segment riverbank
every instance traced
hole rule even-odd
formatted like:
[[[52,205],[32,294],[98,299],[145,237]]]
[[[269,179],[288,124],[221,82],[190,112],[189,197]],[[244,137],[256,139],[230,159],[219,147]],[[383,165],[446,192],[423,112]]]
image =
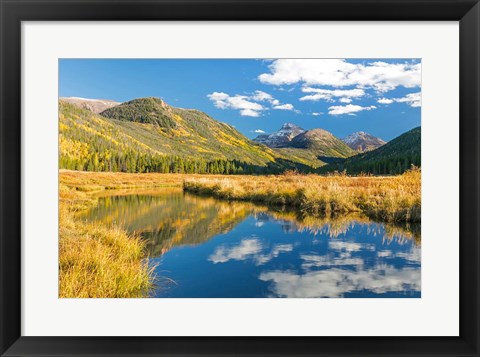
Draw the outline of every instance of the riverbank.
[[[78,215],[98,203],[97,195],[99,192],[116,189],[141,188],[149,188],[181,185],[182,178],[170,175],[146,174],[95,173],[89,172],[65,171],[61,170],[59,177],[59,296],[66,298],[121,298],[145,297],[154,286],[155,280],[152,267],[146,262],[147,254],[144,241],[140,237],[129,234],[120,227],[108,227],[85,223]]]
[[[388,177],[351,177],[343,175],[327,176],[291,174],[275,176],[231,176],[219,178],[202,177],[186,179],[183,186],[185,191],[196,194],[212,196],[219,199],[249,201],[275,206],[286,206],[298,209],[306,214],[316,216],[332,216],[357,212],[364,214],[370,218],[384,222],[421,222],[421,170],[413,169],[401,175]]]
[[[145,242],[139,237],[128,233],[119,226],[100,226],[88,223],[79,217],[81,213],[96,205],[99,197],[114,192],[118,194],[123,190],[135,189],[144,190],[171,187],[181,188],[184,181],[192,175],[147,173],[139,174],[130,173],[90,172],[67,170],[60,170],[59,175],[59,297],[96,297],[109,298],[124,297],[129,298],[147,296],[155,282],[152,268],[145,262],[148,256]],[[217,174],[211,178],[220,178]],[[203,175],[193,175],[195,178]]]

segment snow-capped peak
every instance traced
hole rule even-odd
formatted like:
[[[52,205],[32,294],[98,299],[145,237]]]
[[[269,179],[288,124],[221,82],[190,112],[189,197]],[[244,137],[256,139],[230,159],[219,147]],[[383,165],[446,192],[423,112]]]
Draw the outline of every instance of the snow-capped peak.
[[[372,150],[377,148],[385,144],[385,141],[372,135],[362,131],[360,131],[351,134],[341,140],[351,148],[355,150],[360,152]]]
[[[305,131],[305,130],[298,126],[294,124],[288,122],[283,124],[281,128],[277,131],[269,135],[260,135],[256,138],[254,140],[262,143],[270,147],[278,148],[279,147],[284,147],[296,136]]]

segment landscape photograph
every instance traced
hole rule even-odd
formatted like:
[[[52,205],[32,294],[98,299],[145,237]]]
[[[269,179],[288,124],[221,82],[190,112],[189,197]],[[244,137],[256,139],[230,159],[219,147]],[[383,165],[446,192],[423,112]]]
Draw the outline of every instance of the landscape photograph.
[[[421,298],[421,59],[411,58],[380,58],[308,59],[281,58],[277,59],[59,59],[58,135],[59,155],[59,298]]]

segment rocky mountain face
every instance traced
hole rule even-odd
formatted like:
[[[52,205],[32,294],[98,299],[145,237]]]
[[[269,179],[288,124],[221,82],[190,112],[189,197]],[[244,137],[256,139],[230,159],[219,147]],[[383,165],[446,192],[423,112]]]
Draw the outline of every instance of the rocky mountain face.
[[[356,132],[349,135],[341,140],[352,149],[358,152],[364,152],[373,150],[387,143],[383,140],[370,134],[360,131],[361,132]]]
[[[294,124],[290,123],[285,123],[279,130],[271,134],[266,134],[257,136],[254,141],[261,143],[269,147],[274,148],[281,148],[288,147],[292,139],[296,136],[304,132],[304,129]]]
[[[79,108],[88,110],[98,114],[102,112],[107,109],[120,105],[122,103],[116,101],[99,99],[91,99],[76,97],[59,97],[60,100],[71,104]]]

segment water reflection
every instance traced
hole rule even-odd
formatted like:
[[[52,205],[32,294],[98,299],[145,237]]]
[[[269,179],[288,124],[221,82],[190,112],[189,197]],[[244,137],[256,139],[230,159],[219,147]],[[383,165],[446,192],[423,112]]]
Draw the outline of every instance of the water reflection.
[[[147,239],[152,262],[159,264],[158,274],[176,283],[162,282],[154,294],[155,297],[419,297],[421,288],[420,268],[421,264],[420,226],[395,226],[372,222],[368,218],[356,216],[345,216],[334,218],[317,218],[286,210],[274,210],[248,203],[218,201],[214,199],[189,195],[175,189],[102,197],[98,206],[86,215],[87,219],[109,224],[121,224],[129,231],[138,233]]]
[[[287,253],[293,251],[293,244],[279,244],[273,247],[267,252],[262,243],[258,237],[253,236],[242,240],[239,244],[232,247],[220,246],[214,250],[214,253],[207,259],[215,264],[228,262],[230,260],[245,260],[249,258],[257,265],[261,265],[267,263],[274,258],[278,257],[279,253]]]
[[[94,209],[87,213],[86,218],[90,220],[100,221],[104,224],[118,224],[124,227],[129,231],[137,233],[147,240],[150,256],[157,256],[165,253],[173,247],[183,245],[197,245],[209,239],[215,235],[228,232],[252,212],[252,205],[247,203],[231,204],[214,200],[210,198],[202,198],[186,194],[184,195],[181,189],[175,188],[151,191],[145,191],[140,194],[131,194],[131,191],[125,191],[122,195],[108,196],[100,199],[100,204]]]

